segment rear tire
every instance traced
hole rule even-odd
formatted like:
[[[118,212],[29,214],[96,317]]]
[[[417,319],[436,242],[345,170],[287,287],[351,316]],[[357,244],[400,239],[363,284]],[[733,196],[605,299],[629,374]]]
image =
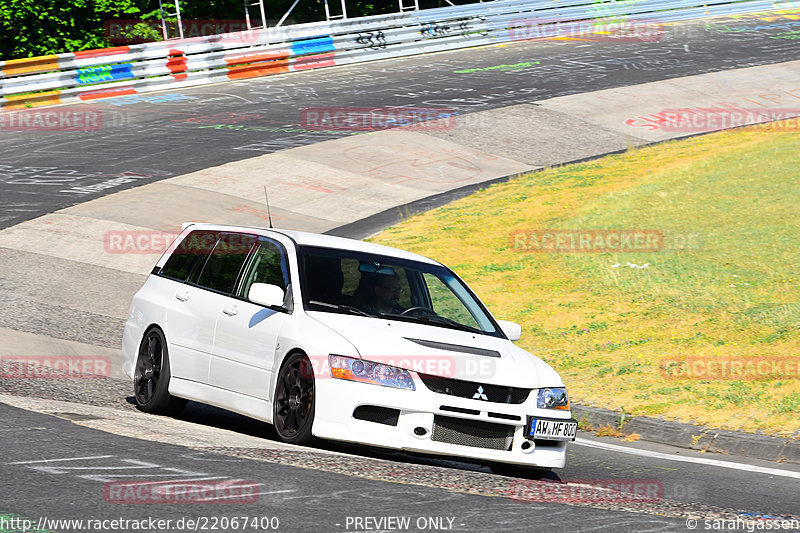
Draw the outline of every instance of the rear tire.
[[[133,387],[137,407],[142,411],[155,414],[179,414],[187,404],[187,400],[171,396],[168,391],[169,383],[171,377],[168,350],[164,334],[159,328],[154,327],[146,332],[140,345],[134,372]]]
[[[293,444],[307,444],[313,439],[312,430],[315,408],[315,388],[313,367],[308,357],[300,353],[296,353],[288,356],[282,365],[277,380],[273,408],[273,424],[281,441]]]

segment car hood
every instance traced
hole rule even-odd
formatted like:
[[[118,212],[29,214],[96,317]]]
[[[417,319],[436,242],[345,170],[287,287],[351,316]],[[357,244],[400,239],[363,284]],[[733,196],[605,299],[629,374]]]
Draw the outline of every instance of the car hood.
[[[509,340],[442,327],[385,319],[312,311],[306,314],[325,325],[352,343],[362,358],[436,376],[511,387],[534,388],[564,386],[560,376],[544,361],[515,345]]]

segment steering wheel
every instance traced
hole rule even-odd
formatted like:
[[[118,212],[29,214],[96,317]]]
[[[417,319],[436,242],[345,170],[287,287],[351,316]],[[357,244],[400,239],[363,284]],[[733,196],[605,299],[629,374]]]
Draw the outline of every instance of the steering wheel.
[[[405,315],[412,312],[419,311],[423,311],[431,315],[436,315],[435,311],[429,308],[422,306],[413,306],[400,313],[401,315]]]

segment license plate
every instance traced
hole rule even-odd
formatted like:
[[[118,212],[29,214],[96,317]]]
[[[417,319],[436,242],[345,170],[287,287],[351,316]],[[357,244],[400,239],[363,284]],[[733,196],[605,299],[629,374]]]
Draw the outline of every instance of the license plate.
[[[528,416],[528,424],[526,428],[526,437],[542,440],[567,441],[574,441],[576,437],[577,427],[577,421],[574,419],[553,419],[537,418]]]

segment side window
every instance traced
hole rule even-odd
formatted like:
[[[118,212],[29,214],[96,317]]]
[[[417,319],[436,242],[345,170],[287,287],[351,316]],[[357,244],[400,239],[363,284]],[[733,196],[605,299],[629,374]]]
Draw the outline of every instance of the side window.
[[[160,272],[161,275],[181,282],[186,281],[192,271],[202,267],[218,240],[219,232],[195,230],[189,233],[176,248],[165,263]]]
[[[361,278],[361,274],[359,270],[359,260],[352,258],[341,258],[341,268],[343,275],[343,286],[341,292],[348,296],[352,296],[358,287]]]
[[[258,237],[258,247],[249,266],[238,291],[237,295],[246,298],[253,283],[265,283],[279,286],[286,291],[289,281],[288,263],[285,251],[281,245],[267,238]]]
[[[202,287],[228,294],[232,292],[237,279],[245,261],[256,242],[256,237],[251,235],[232,233],[222,233],[219,238],[211,254],[205,263],[195,283]]]
[[[424,273],[423,276],[429,292],[432,308],[438,315],[475,328],[481,328],[473,316],[458,297],[447,287],[441,279],[429,273]]]
[[[303,297],[305,301],[318,301],[336,305],[344,303],[344,299],[342,290],[345,280],[342,270],[342,261],[338,258],[325,255],[310,255],[305,258],[302,267],[304,271],[307,285],[303,287]]]

